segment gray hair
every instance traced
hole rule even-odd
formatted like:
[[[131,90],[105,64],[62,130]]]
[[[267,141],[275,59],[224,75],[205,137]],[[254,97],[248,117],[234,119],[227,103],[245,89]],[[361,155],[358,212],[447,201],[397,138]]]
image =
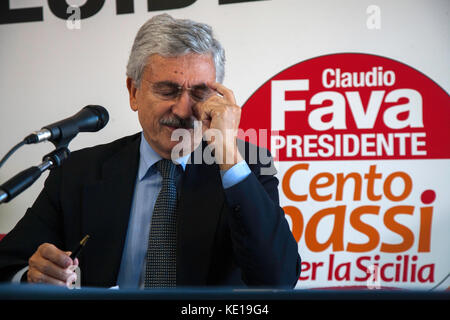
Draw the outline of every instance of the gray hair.
[[[175,57],[184,55],[189,53],[206,54],[211,54],[214,61],[216,73],[216,81],[222,84],[224,76],[225,53],[221,45],[213,36],[212,28],[209,25],[185,19],[175,19],[167,14],[162,14],[153,17],[146,22],[139,30],[135,38],[127,66],[127,76],[133,80],[136,87],[140,87],[141,77],[149,57],[154,54],[158,54],[165,57]]]

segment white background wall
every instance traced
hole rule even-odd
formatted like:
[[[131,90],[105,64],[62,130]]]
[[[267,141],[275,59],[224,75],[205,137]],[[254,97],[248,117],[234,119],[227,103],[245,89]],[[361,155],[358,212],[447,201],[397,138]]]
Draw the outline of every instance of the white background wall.
[[[166,11],[177,18],[188,18],[211,24],[226,50],[227,60],[225,85],[234,90],[238,103],[242,105],[261,84],[280,71],[298,62],[320,55],[341,52],[361,52],[382,55],[405,63],[421,71],[449,92],[450,86],[449,68],[450,64],[450,1],[446,0],[309,0],[269,0],[219,6],[217,0],[198,0],[187,8]],[[110,114],[110,123],[100,133],[80,133],[69,146],[72,151],[85,147],[107,142],[140,130],[136,115],[129,109],[125,78],[125,68],[132,43],[138,28],[148,19],[159,12],[147,12],[147,1],[135,1],[135,14],[116,15],[115,1],[107,0],[101,11],[92,17],[81,21],[81,30],[68,30],[65,21],[53,16],[45,0],[10,0],[11,8],[43,7],[44,21],[0,25],[0,156],[31,132],[45,125],[70,116],[88,104],[99,104],[107,108]],[[0,233],[6,233],[14,226],[33,202],[43,185],[46,173],[38,182],[11,202],[0,206]],[[0,184],[21,170],[40,163],[42,156],[54,149],[51,143],[23,147],[0,170]],[[381,8],[381,30],[369,30],[366,25],[368,15],[365,11],[370,4]],[[81,5],[86,1],[67,0],[68,4]]]

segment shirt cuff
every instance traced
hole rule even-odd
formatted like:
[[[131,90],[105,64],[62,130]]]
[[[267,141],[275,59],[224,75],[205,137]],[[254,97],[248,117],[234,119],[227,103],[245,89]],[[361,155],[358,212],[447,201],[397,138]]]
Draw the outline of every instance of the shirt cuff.
[[[27,272],[29,267],[27,266],[23,268],[14,275],[11,281],[13,283],[21,283],[21,279],[23,275],[24,275],[26,271]]]
[[[251,171],[244,159],[229,169],[225,171],[221,170],[220,172],[222,180],[222,184],[224,188],[225,189],[229,188],[244,180],[251,172]]]

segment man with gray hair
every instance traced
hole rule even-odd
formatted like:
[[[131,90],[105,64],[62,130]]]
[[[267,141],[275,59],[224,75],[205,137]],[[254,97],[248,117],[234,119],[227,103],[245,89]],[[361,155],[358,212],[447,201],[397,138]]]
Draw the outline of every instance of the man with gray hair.
[[[264,164],[261,160],[249,161],[247,157],[249,150],[262,154],[256,147],[237,139],[241,108],[237,106],[233,92],[223,85],[225,56],[223,48],[214,37],[210,26],[189,20],[176,19],[164,14],[153,17],[141,27],[135,39],[127,67],[127,85],[131,110],[137,112],[143,132],[106,144],[74,152],[62,166],[52,171],[36,201],[12,231],[0,243],[0,272],[3,282],[14,278],[33,283],[41,282],[65,286],[77,281],[83,286],[134,288],[210,286],[255,287],[294,287],[300,274],[300,259],[297,246],[279,203],[277,187],[279,182],[274,175],[261,174],[261,170],[271,166],[272,162]],[[181,130],[190,142],[188,152],[176,158],[173,152],[179,141],[172,137]],[[70,259],[70,251],[86,233],[90,235],[90,240],[77,259]],[[193,161],[193,156],[199,149],[201,154],[209,148],[215,163]],[[194,138],[198,129],[204,138],[210,131],[215,133],[202,141]],[[73,270],[78,267],[78,275]]]

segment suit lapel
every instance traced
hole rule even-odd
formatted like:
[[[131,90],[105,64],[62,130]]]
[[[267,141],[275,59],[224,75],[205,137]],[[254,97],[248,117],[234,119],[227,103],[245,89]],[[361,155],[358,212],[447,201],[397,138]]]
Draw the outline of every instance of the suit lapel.
[[[179,203],[181,210],[178,217],[177,258],[177,285],[185,286],[194,285],[205,285],[206,283],[209,270],[215,235],[220,215],[224,200],[222,185],[218,165],[194,164],[187,164],[185,172],[181,184],[181,193]]]
[[[119,271],[122,253],[126,236],[139,159],[140,134],[132,142],[128,144],[103,164],[102,177],[98,182],[85,186],[83,196],[83,209],[82,228],[84,234],[89,234],[91,238],[84,251],[84,260],[82,264],[82,281],[92,286],[116,285],[117,276]]]

